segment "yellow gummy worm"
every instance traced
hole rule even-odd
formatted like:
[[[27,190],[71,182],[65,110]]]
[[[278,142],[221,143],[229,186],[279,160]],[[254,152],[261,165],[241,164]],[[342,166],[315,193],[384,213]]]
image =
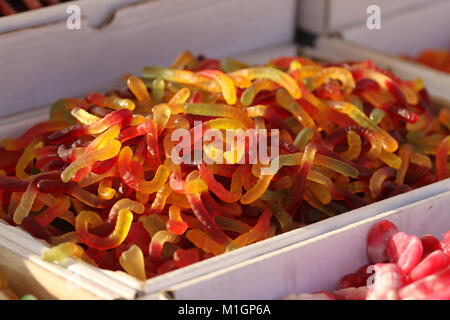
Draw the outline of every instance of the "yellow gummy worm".
[[[342,88],[345,94],[350,94],[355,86],[355,83],[351,72],[343,68],[339,67],[326,67],[317,72],[314,77],[315,83],[316,88],[325,83],[326,83],[329,78],[339,80],[342,84]]]
[[[161,213],[163,210],[165,206],[167,199],[172,192],[172,191],[169,184],[165,184],[156,194],[155,198],[151,206],[151,207],[150,211],[154,213]]]
[[[98,248],[104,250],[108,248],[112,248],[116,247],[123,242],[128,234],[131,224],[133,220],[133,213],[126,209],[121,209],[118,214],[117,219],[116,225],[113,231],[109,236],[105,238],[101,238],[97,236],[91,235],[98,240],[101,244],[95,243],[88,243],[89,246]],[[98,227],[103,224],[102,218],[95,212],[86,210],[79,213],[76,218],[76,226],[75,226],[77,233],[82,232],[87,232],[89,227]]]
[[[309,115],[288,93],[285,89],[281,89],[277,91],[276,96],[277,101],[281,106],[292,114],[304,127],[309,128],[315,128],[316,126],[313,119]]]
[[[248,65],[242,62],[232,58],[224,58],[219,61],[220,68],[223,72],[227,72],[227,73],[248,67]]]
[[[309,141],[310,141],[314,134],[314,130],[311,128],[303,128],[297,135],[293,143],[300,151],[304,150],[305,147]]]
[[[111,97],[106,97],[105,101],[105,105],[109,108],[116,110],[124,109],[128,109],[132,111],[135,109],[135,103],[129,99],[125,99],[114,96],[109,96]]]
[[[183,221],[181,215],[181,210],[179,206],[175,205],[171,205],[169,208],[169,220],[182,221]]]
[[[213,78],[219,85],[221,88],[223,97],[228,104],[233,105],[235,104],[237,99],[235,86],[233,80],[228,76],[222,72],[218,70],[205,70],[197,73],[198,74]]]
[[[94,123],[100,120],[100,117],[98,117],[90,113],[84,109],[79,107],[77,107],[71,110],[71,115],[79,121],[80,123],[89,125]]]
[[[350,103],[343,101],[337,102],[330,102],[327,104],[338,112],[346,114],[361,126],[369,129],[373,131],[380,136],[384,149],[389,152],[394,152],[398,149],[398,144],[396,140],[390,136],[387,132],[380,128],[361,111],[357,107]]]
[[[378,197],[382,190],[382,184],[385,180],[387,171],[387,169],[392,169],[388,167],[384,167],[380,168],[375,171],[370,179],[369,185],[369,189],[372,196],[374,198]]]
[[[328,188],[324,185],[314,181],[308,180],[307,180],[305,184],[307,188],[311,190],[319,201],[323,204],[325,205],[331,202],[332,198],[332,197]]]
[[[395,154],[384,150],[382,150],[382,151],[378,157],[381,160],[391,167],[397,170],[400,169],[402,163],[402,159]]]
[[[102,148],[112,140],[116,138],[120,133],[121,127],[118,125],[115,126],[107,130],[98,136],[88,145],[86,150],[89,151]]]
[[[424,166],[431,169],[432,167],[432,163],[430,158],[426,155],[413,151],[410,156],[410,161],[415,164],[419,165]]]
[[[400,147],[400,148],[398,153],[401,160],[401,164],[397,171],[397,173],[395,181],[397,184],[403,184],[408,169],[409,163],[411,159],[411,155],[414,151],[414,147],[409,144],[405,144]]]
[[[177,114],[182,113],[205,116],[209,116],[227,118],[233,119],[240,122],[244,124],[248,127],[253,127],[253,122],[247,115],[244,111],[236,107],[228,105],[222,104],[193,103],[188,104],[169,104],[170,109],[172,114]]]
[[[204,128],[207,129],[227,130],[231,130],[236,131],[239,129],[244,130],[248,129],[247,128],[242,122],[232,119],[223,118],[220,118],[216,119],[210,120],[204,123],[203,124]]]
[[[187,88],[183,88],[178,91],[175,94],[170,100],[168,103],[169,105],[174,104],[182,104],[186,102],[190,95],[190,90]]]
[[[18,206],[17,207],[14,212],[13,219],[16,224],[20,225],[25,217],[27,217],[30,212],[32,206],[37,195],[37,192],[32,183],[30,182],[26,190],[23,194]]]
[[[163,131],[167,124],[172,114],[171,109],[168,104],[159,104],[152,109],[153,111],[153,120],[156,125],[157,123],[158,129],[159,134]]]
[[[223,230],[231,231],[236,232],[241,234],[249,231],[251,228],[249,225],[238,220],[233,219],[221,216],[215,216],[215,221],[219,227]]]
[[[18,161],[15,168],[16,174],[16,175],[19,179],[23,180],[29,177],[29,174],[25,172],[25,170],[30,162],[36,157],[34,153],[35,149],[43,147],[43,145],[42,140],[41,142],[39,138],[33,141],[25,147],[24,151]]]
[[[98,161],[103,161],[115,157],[120,152],[121,144],[118,140],[111,140],[108,145],[103,148],[87,153],[83,155],[78,158],[62,171],[61,175],[61,179],[63,182],[67,182],[81,169],[93,162]]]
[[[266,79],[262,79],[256,81],[242,93],[240,101],[243,106],[250,106],[253,102],[254,99],[258,93],[265,90],[270,91],[276,90],[279,86],[278,84],[270,80]]]
[[[162,188],[166,182],[169,176],[170,172],[169,168],[164,165],[160,165],[157,170],[152,180],[146,181],[135,176],[131,176],[127,168],[121,175],[123,174],[122,179],[129,177],[126,182],[136,190],[144,194],[150,194],[156,192]],[[131,160],[132,156],[132,151],[130,147],[126,146],[120,151],[119,158],[119,167],[125,164],[129,164]]]
[[[186,67],[186,66],[193,65],[196,63],[196,59],[190,51],[186,50],[178,55],[174,61],[171,66],[172,69],[182,69]]]
[[[128,87],[130,90],[134,95],[139,102],[147,103],[151,103],[152,101],[151,97],[147,88],[143,81],[138,77],[137,77],[133,75],[128,77],[127,82]]]
[[[186,238],[190,241],[197,247],[203,250],[204,252],[211,253],[217,256],[225,252],[225,247],[221,245],[214,240],[212,239],[205,233],[199,229],[193,229],[186,232]]]
[[[253,106],[245,108],[245,112],[246,112],[248,117],[250,118],[263,117],[265,114],[267,110],[267,106],[263,105],[257,105]]]
[[[164,95],[165,86],[165,82],[164,80],[160,78],[156,78],[152,83],[152,99],[155,103],[159,103],[162,99]]]
[[[112,178],[107,178],[100,180],[100,182],[98,188],[98,194],[100,198],[108,200],[112,199],[116,193],[116,190],[112,188],[111,189],[112,183]]]
[[[248,204],[253,202],[260,198],[264,193],[267,189],[274,175],[260,175],[255,185],[252,187],[241,197],[240,202],[243,204]]]
[[[344,152],[342,154],[343,157],[349,160],[353,160],[358,158],[360,154],[361,150],[361,144],[362,146],[360,135],[354,131],[351,130],[347,133],[348,149]]]
[[[173,243],[174,243],[178,241],[180,237],[166,230],[161,230],[156,232],[153,236],[151,240],[150,248],[155,244],[159,244],[163,249],[164,243],[168,242]]]

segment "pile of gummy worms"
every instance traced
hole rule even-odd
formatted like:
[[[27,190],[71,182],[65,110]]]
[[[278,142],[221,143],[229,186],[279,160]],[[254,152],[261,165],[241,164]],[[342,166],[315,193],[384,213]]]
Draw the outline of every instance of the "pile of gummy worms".
[[[62,2],[61,0],[23,0],[19,1],[15,0],[0,0],[0,16],[6,16],[15,14],[20,12],[38,9],[47,6],[58,4]]]
[[[104,269],[124,271],[139,279],[144,280],[342,213],[447,178],[448,174],[447,157],[450,145],[449,127],[450,119],[447,109],[436,112],[423,84],[419,79],[404,81],[370,61],[319,64],[305,57],[281,57],[269,60],[265,65],[251,66],[231,58],[219,59],[196,57],[187,51],[179,55],[169,68],[152,66],[143,68],[140,76],[124,75],[127,87],[102,94],[94,91],[83,98],[62,98],[51,107],[50,120],[36,124],[17,139],[4,139],[0,151],[0,217],[50,244],[52,248],[42,254],[45,261],[57,261],[72,256]],[[195,141],[195,131],[202,137],[208,130],[257,132],[278,130],[278,150],[270,150],[270,163],[279,163],[274,174],[262,174],[268,163],[259,160],[253,163],[246,161],[259,135],[249,135],[249,144],[223,153],[224,162],[205,161],[217,158],[216,141]],[[194,134],[194,139],[183,141],[183,156],[200,148],[205,155],[200,163],[177,162],[172,158],[175,145],[172,134],[181,129]],[[227,147],[235,142],[224,138],[220,143]],[[276,137],[269,135],[266,142]]]

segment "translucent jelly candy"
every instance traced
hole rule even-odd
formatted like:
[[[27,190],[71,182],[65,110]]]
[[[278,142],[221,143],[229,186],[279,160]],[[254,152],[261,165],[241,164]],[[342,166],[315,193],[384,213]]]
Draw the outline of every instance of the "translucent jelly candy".
[[[76,221],[76,227],[78,238],[83,242],[94,248],[105,250],[117,247],[121,243],[124,241],[130,228],[133,217],[131,211],[122,208],[117,217],[117,222],[114,230],[112,234],[105,238],[99,237],[88,232],[88,227],[99,227],[103,222],[100,216],[94,212],[90,211],[83,211],[78,214]]]
[[[277,83],[281,86],[285,88],[295,99],[301,98],[301,92],[298,85],[291,77],[275,68],[269,67],[262,67],[258,68],[251,68],[238,70],[228,74],[234,79],[237,77],[241,77],[244,84],[250,84],[249,86],[243,85],[247,87],[251,86],[251,80],[260,79],[268,79],[273,81]]]
[[[402,57],[425,65],[434,69],[439,70],[443,72],[450,73],[450,51],[441,49],[427,49],[422,51],[415,57],[410,57],[406,55]]]
[[[72,242],[66,242],[53,247],[49,250],[45,251],[42,255],[42,260],[50,262],[58,262],[62,260],[67,257],[71,257],[79,259],[95,265],[95,263],[86,253],[84,249],[80,246]]]
[[[93,91],[80,98],[63,98],[52,104],[49,120],[34,125],[22,135],[4,140],[0,149],[0,218],[57,248],[55,256],[73,255],[102,268],[123,271],[142,280],[242,247],[425,185],[448,177],[447,156],[450,116],[445,109],[437,113],[421,79],[403,80],[369,60],[322,64],[303,57],[279,57],[254,66],[231,58],[217,59],[199,56],[184,50],[169,67],[145,66],[139,75],[123,75],[123,88],[101,93]],[[385,262],[392,258],[406,272],[411,272],[411,248],[393,240],[387,255],[388,240],[399,231],[387,223],[380,223],[369,235],[368,253],[371,263]],[[423,237],[423,252],[414,251],[414,257],[435,259],[437,249],[448,255],[448,242]],[[363,286],[368,276],[357,273],[345,278],[342,285]],[[364,289],[356,288],[329,294],[335,298],[362,297]],[[416,271],[418,278],[429,271],[427,262]]]
[[[151,103],[151,98],[147,88],[140,78],[139,78],[135,76],[129,76],[127,80],[127,84],[129,88],[132,92],[138,101],[144,103]]]
[[[45,121],[47,122],[42,122],[35,125],[29,129],[20,137],[16,139],[12,139],[8,138],[2,141],[2,146],[7,150],[13,151],[14,150],[19,150],[23,149],[41,134],[46,133],[50,133],[56,131],[65,127],[66,125],[65,123],[56,121]]]
[[[134,110],[135,108],[135,103],[132,101],[128,99],[124,99],[117,97],[108,97],[103,95],[99,93],[94,92],[89,94],[85,98],[87,102],[98,106],[105,107],[117,110],[125,108],[125,109]]]
[[[387,245],[389,240],[394,234],[398,233],[397,227],[391,222],[386,220],[382,220],[372,227],[368,236],[367,242],[368,244],[367,250],[369,261],[373,263],[377,263],[384,262],[388,261],[388,257],[386,251]]]
[[[450,263],[450,258],[441,251],[437,250],[431,253],[411,270],[410,275],[411,280],[414,281],[435,273],[440,270],[446,268]]]
[[[434,274],[428,276],[412,283],[400,289],[398,293],[399,298],[409,300],[420,300],[424,299],[437,300],[450,300],[450,295],[448,291],[448,288],[450,284],[450,267],[448,267]],[[443,290],[444,287],[447,290]]]
[[[166,182],[169,176],[169,169],[163,165],[159,166],[157,171],[154,177],[151,181],[146,181],[138,177],[133,175],[130,166],[130,164],[132,153],[131,149],[129,147],[125,147],[120,151],[119,160],[119,173],[122,178],[127,185],[136,190],[142,193],[147,194],[153,193],[159,190]]]
[[[226,102],[231,105],[235,104],[237,99],[236,94],[236,89],[232,80],[227,75],[220,71],[216,70],[203,70],[198,72],[199,75],[202,75],[213,79],[220,85],[222,92],[222,94]]]
[[[367,300],[398,300],[397,290],[403,287],[406,283],[406,278],[401,268],[399,268],[395,263],[391,263],[387,264],[375,264],[375,276],[374,283],[372,287],[369,291],[367,295]]]
[[[328,67],[322,69],[317,73],[316,73],[314,77],[315,83],[315,87],[318,88],[323,84],[330,78],[338,80],[342,83],[342,89],[345,94],[349,94],[353,89],[355,85],[353,77],[351,73],[347,70],[343,68],[337,67]]]
[[[227,248],[227,250],[239,248],[252,243],[263,238],[268,229],[270,225],[270,219],[272,215],[268,209],[265,209],[259,218],[255,226],[250,230],[242,234],[235,239],[231,241]]]
[[[346,114],[361,126],[371,130],[378,134],[383,144],[383,148],[387,151],[392,152],[396,151],[398,147],[397,141],[391,137],[388,133],[381,129],[361,111],[353,105],[349,103],[344,103],[338,102],[334,103],[330,102],[330,106],[334,109],[338,111]]]
[[[173,70],[165,68],[159,67],[144,67],[141,73],[144,78],[160,78],[167,81],[179,83],[196,86],[204,90],[215,92],[220,92],[221,88],[219,84],[215,81],[205,76],[200,75],[190,71],[184,70]]]
[[[123,252],[122,253],[119,260],[120,264],[128,274],[137,278],[137,279],[145,281],[146,280],[145,265],[143,253],[139,247],[133,244],[129,249]]]

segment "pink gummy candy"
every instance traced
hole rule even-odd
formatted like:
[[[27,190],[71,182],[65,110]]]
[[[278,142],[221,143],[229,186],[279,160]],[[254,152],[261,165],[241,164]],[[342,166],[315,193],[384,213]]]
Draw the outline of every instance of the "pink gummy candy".
[[[410,274],[410,279],[413,281],[423,278],[427,276],[435,273],[447,267],[450,262],[450,258],[446,255],[440,250],[436,250],[430,254],[417,265],[413,269]]]
[[[375,277],[373,285],[369,290],[367,296],[367,300],[397,300],[397,290],[403,287],[406,283],[406,277],[401,268],[397,264],[393,263],[383,263],[375,265]]]
[[[373,226],[369,233],[367,241],[368,246],[367,251],[368,257],[370,262],[375,263],[385,262],[388,261],[388,257],[386,254],[386,249],[388,241],[392,235],[398,232],[397,226],[391,222],[386,220],[382,220]]]

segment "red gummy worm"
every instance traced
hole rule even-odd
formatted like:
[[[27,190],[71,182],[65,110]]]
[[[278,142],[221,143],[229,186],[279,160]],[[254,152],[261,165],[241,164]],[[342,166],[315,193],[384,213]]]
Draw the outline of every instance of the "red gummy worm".
[[[91,171],[95,174],[100,175],[107,172],[113,168],[117,163],[118,159],[118,155],[114,157],[103,161],[96,161],[92,166]]]
[[[218,216],[231,217],[231,214],[228,213],[214,200],[209,192],[203,192],[201,195],[201,199],[205,208],[215,216]]]
[[[91,133],[92,128],[104,126],[105,130],[108,128],[121,124],[121,127],[124,128],[129,126],[132,120],[132,112],[127,109],[120,109],[104,116],[102,119],[95,123],[90,125],[76,125],[62,129],[53,133],[47,137],[48,142],[54,144],[60,144],[65,142],[76,138],[83,135],[87,135]]]
[[[71,204],[69,199],[67,197],[65,198],[59,198],[52,206],[48,208],[43,212],[34,218],[41,226],[44,226],[50,224],[53,220],[57,218],[63,214],[68,210],[69,210]]]
[[[226,234],[222,230],[220,227],[219,228],[210,214],[205,208],[199,196],[197,195],[190,194],[187,195],[188,201],[194,214],[199,221],[203,224],[205,228],[218,243],[225,246],[229,244],[230,240]]]
[[[50,243],[51,239],[51,237],[49,233],[32,217],[28,217],[30,216],[24,218],[21,224],[21,227],[28,232],[33,236],[39,239],[42,239]]]
[[[130,127],[122,131],[119,136],[118,139],[121,143],[128,140],[138,136],[144,135],[152,131],[154,127],[153,122],[154,121],[147,121],[143,123],[135,126]]]

